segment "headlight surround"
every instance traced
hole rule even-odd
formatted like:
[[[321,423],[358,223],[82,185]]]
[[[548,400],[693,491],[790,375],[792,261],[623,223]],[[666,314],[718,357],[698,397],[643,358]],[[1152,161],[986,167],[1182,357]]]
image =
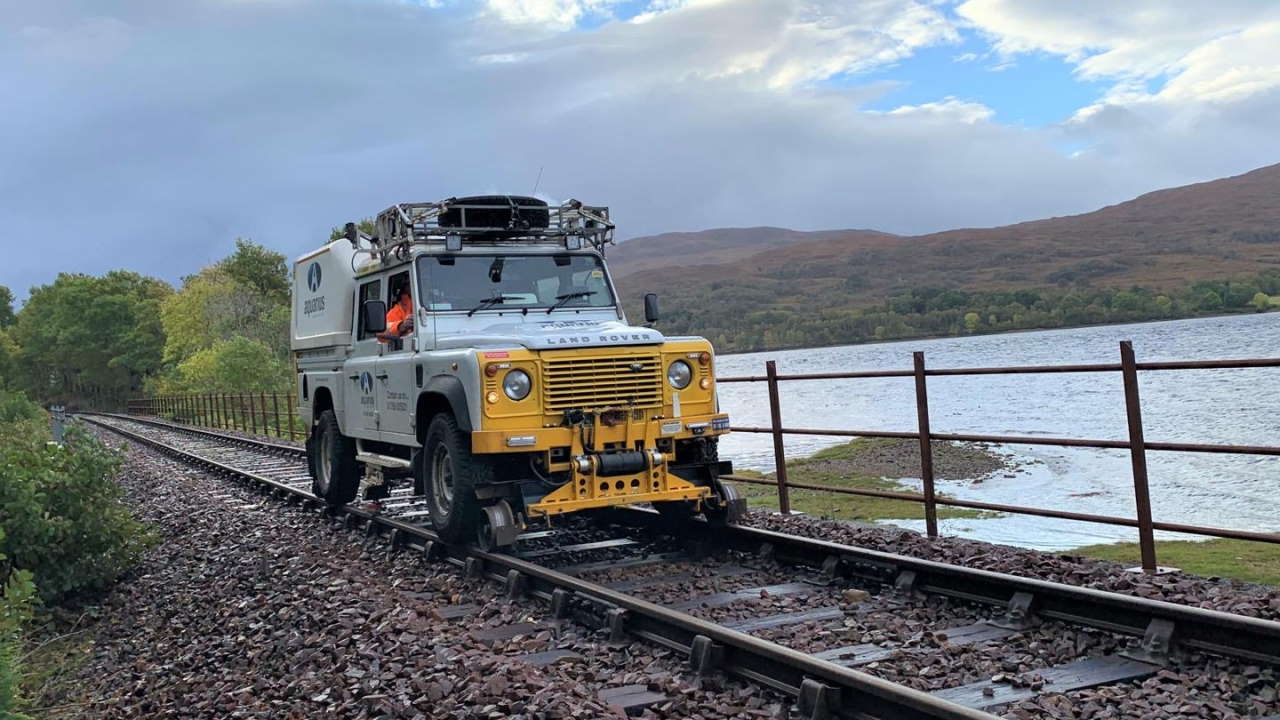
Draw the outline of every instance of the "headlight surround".
[[[529,396],[532,388],[532,381],[530,376],[523,370],[515,369],[508,372],[503,378],[502,385],[504,393],[513,401],[519,401],[524,399]]]
[[[670,385],[674,388],[680,390],[685,389],[691,383],[693,375],[692,367],[685,360],[676,360],[669,365],[667,372],[667,378]]]

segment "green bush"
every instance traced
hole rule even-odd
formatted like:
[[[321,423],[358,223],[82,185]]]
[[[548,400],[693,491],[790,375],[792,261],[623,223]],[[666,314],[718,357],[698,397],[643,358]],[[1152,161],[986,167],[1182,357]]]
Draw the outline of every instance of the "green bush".
[[[121,456],[91,435],[72,427],[63,446],[50,444],[47,414],[22,394],[0,391],[0,646],[0,720],[27,720],[21,713],[20,681],[31,679],[20,666],[24,650],[22,632],[39,600],[53,601],[75,590],[103,587],[136,563],[154,540],[149,530],[131,516],[113,479],[121,464]]]
[[[0,554],[0,568],[9,579],[0,588],[0,720],[21,720],[27,717],[16,712],[20,701],[19,688],[21,675],[20,660],[22,653],[22,627],[31,618],[31,610],[34,603],[35,588],[27,571],[11,571],[4,556]],[[4,540],[4,533],[0,529],[0,545]]]
[[[121,501],[122,491],[111,478],[120,467],[121,457],[94,437],[73,428],[69,430],[64,447],[47,444],[48,435],[42,421],[25,421],[0,426],[0,530],[4,532],[0,553],[7,555],[10,568],[29,571],[43,600],[54,600],[74,590],[103,587],[137,562],[154,539],[144,525],[135,520]]]
[[[17,422],[36,422],[45,418],[44,412],[40,407],[20,393],[0,390],[0,426],[7,425]]]

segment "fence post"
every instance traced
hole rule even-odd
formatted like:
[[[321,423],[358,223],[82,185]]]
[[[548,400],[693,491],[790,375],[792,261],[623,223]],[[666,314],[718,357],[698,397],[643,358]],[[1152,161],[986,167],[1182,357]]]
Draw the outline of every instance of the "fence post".
[[[1120,348],[1129,438],[1142,569],[1146,573],[1153,574],[1157,572],[1157,564],[1154,540],[1144,436],[1135,356],[1131,341],[1121,341]]]
[[[913,352],[915,386],[921,461],[921,474],[927,535],[930,539],[938,537],[937,514],[930,423],[929,415],[924,353],[920,351]]]
[[[287,397],[287,418],[289,430],[289,434],[288,436],[292,441],[295,437],[297,432],[295,428],[295,413],[294,396],[293,392],[290,392]]]
[[[248,392],[249,408],[249,419],[252,429],[253,434],[258,434],[256,409],[253,394]]]
[[[272,392],[272,405],[273,411],[272,415],[274,420],[275,430],[275,437],[282,437],[280,420],[279,397],[279,392]]]
[[[269,435],[268,424],[268,419],[266,397],[264,392],[260,391],[259,396],[259,403],[261,414],[261,426],[262,430],[261,434],[265,436]]]
[[[776,364],[774,360],[769,360],[766,364],[773,439],[774,443],[775,469],[778,491],[779,509],[782,514],[789,515],[791,511],[787,478],[787,471],[778,387]]]
[[[220,393],[220,396],[222,408],[222,416],[223,420],[222,429],[231,429],[231,417],[229,407],[228,397],[226,393]]]

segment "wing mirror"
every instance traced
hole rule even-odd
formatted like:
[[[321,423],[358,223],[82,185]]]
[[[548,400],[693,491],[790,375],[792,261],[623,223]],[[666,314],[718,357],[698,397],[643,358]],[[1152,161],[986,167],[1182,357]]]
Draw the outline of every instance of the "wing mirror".
[[[643,298],[644,306],[644,315],[646,323],[656,323],[660,317],[658,301],[658,296],[654,293],[646,293]]]
[[[363,328],[365,332],[372,333],[381,333],[386,331],[386,315],[387,313],[385,301],[377,300],[366,301],[363,305]]]

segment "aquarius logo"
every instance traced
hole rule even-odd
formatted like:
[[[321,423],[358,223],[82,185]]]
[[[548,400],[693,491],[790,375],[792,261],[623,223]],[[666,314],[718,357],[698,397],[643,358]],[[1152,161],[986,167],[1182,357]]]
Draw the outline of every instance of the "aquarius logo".
[[[309,289],[313,292],[316,292],[320,286],[322,277],[321,269],[318,262],[313,262],[308,271],[308,276],[307,280]]]
[[[373,376],[367,371],[361,373],[359,380],[361,389],[364,394],[371,394],[373,389]]]

